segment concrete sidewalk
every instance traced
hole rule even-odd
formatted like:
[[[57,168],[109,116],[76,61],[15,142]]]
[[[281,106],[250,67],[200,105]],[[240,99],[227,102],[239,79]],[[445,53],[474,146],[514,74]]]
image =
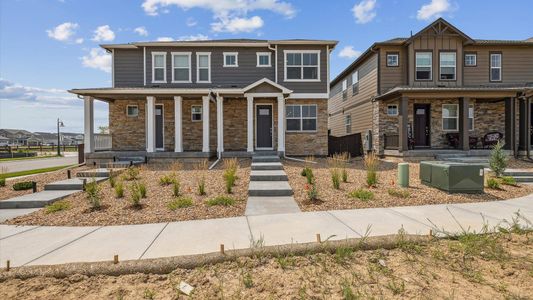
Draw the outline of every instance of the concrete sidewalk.
[[[69,165],[78,164],[78,156],[70,156],[61,157],[37,158],[33,159],[8,161],[0,162],[0,168],[7,168],[7,173],[23,171],[45,168],[55,167]]]
[[[239,249],[248,248],[252,244],[275,245],[314,242],[318,232],[324,239],[337,240],[357,237],[396,234],[401,227],[409,234],[428,234],[430,230],[436,231],[460,232],[464,229],[479,232],[486,223],[492,228],[506,220],[511,221],[517,211],[529,220],[533,222],[533,194],[525,197],[504,201],[477,203],[346,210],[265,215],[153,224],[97,227],[14,226],[8,225],[0,225],[0,265],[5,266],[6,260],[10,260],[12,266],[59,264],[77,262],[109,261],[113,259],[113,255],[118,254],[121,260],[131,260],[217,252],[221,243],[228,249]],[[522,220],[522,225],[528,221]]]

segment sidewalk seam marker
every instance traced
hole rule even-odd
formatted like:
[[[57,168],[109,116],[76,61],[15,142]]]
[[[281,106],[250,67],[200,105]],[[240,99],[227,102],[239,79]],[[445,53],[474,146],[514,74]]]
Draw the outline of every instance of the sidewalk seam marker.
[[[451,207],[470,213],[487,218],[491,218],[497,220],[501,222],[501,221],[505,220],[504,218],[500,218],[489,215],[481,211],[476,212],[469,209],[454,205],[455,204],[450,204]]]
[[[359,237],[363,237],[363,236],[350,226],[344,222],[336,216],[329,211],[326,211],[326,213],[330,215],[335,219],[348,228],[355,233],[355,234],[361,236]]]
[[[143,252],[139,258],[138,257],[139,261],[143,257],[160,235],[166,228],[169,224],[171,222],[167,222],[164,226],[154,238],[151,242]]]
[[[397,211],[392,208],[385,208],[385,209],[398,216],[400,216],[408,219],[417,223],[425,226],[431,228],[435,228],[431,225],[429,225],[418,220],[403,213]]]
[[[8,236],[1,238],[0,239],[1,240],[3,240],[14,236],[20,234],[42,227],[41,225],[38,225],[34,227],[23,231],[18,232]],[[17,226],[15,225],[9,225],[12,226]]]
[[[247,225],[249,230],[250,236],[250,237],[252,241],[255,240],[255,239],[252,232],[250,223],[248,218],[249,217],[245,215]]]
[[[100,226],[93,230],[76,238],[71,241],[66,243],[66,244],[61,245],[56,248],[33,259],[21,265],[21,266],[25,266],[47,255],[73,243],[96,231],[104,227],[105,226]]]

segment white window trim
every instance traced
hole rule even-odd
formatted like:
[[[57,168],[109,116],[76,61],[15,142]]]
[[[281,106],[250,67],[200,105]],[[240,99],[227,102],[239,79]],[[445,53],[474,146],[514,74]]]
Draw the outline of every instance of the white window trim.
[[[398,67],[399,65],[399,54],[395,53],[390,53],[386,55],[386,66],[389,67]],[[394,64],[389,64],[389,59],[388,61],[389,56],[395,56],[396,58],[396,63]]]
[[[201,105],[192,105],[191,108],[191,122],[202,122],[203,120],[203,106]],[[194,120],[192,115],[196,113],[193,113],[193,108],[196,108],[194,107],[199,107],[200,109],[200,120]]]
[[[465,58],[464,65],[467,67],[473,67],[477,66],[477,54],[475,53],[467,53],[465,54]],[[468,64],[466,63],[467,61],[466,57],[468,56],[473,56],[474,58],[474,64]]]
[[[284,81],[287,82],[320,82],[320,58],[321,50],[284,50]],[[300,54],[309,53],[316,53],[317,55],[317,79],[292,79],[287,79],[287,54],[289,54],[290,53],[302,53]],[[302,64],[300,67],[302,68],[302,72],[301,74],[302,78],[303,78],[303,56],[302,59]]]
[[[441,117],[441,121],[442,125],[441,126],[443,131],[448,132],[457,132],[459,129],[459,104],[447,103],[446,104],[442,104],[441,110],[442,108]],[[456,122],[456,129],[445,129],[444,127],[444,123],[443,121],[445,118],[443,114],[444,110],[444,106],[454,106],[456,107],[457,115],[456,117],[446,117],[448,119],[453,119],[455,118]]]
[[[271,67],[271,52],[256,52],[256,67]],[[268,65],[260,65],[260,56],[268,56]]]
[[[127,117],[138,117],[139,113],[139,109],[138,105],[127,105],[126,108],[126,113]],[[130,115],[129,112],[129,107],[136,107],[137,109],[137,114],[135,115]]]
[[[415,80],[420,81],[431,81],[433,80],[432,76],[433,72],[433,53],[431,52],[427,52],[421,51],[419,52],[415,52]],[[416,59],[416,55],[418,54],[430,54],[430,65],[429,63],[430,70],[430,74],[429,79],[418,79],[417,76],[417,67],[419,67],[417,64]],[[422,67],[428,67],[426,66],[419,66]]]
[[[196,81],[198,83],[211,83],[211,52],[196,52],[196,74],[197,72]],[[199,57],[203,55],[207,55],[208,57],[208,81],[203,81],[199,80],[200,74]]]
[[[353,73],[352,74],[352,85],[360,83],[359,82],[359,77],[358,70],[357,70]]]
[[[192,83],[192,71],[191,52],[171,52],[172,68],[172,83]],[[188,62],[189,68],[188,66],[189,74],[189,80],[185,81],[181,80],[175,80],[175,74],[174,70],[178,67],[175,67],[174,62],[174,56],[177,55],[187,55],[188,57]],[[185,69],[181,67],[180,67],[180,69]]]
[[[238,52],[223,52],[223,67],[237,67],[239,66],[238,61]],[[235,56],[235,65],[227,65],[226,62],[226,57],[228,56]]]
[[[342,90],[343,92],[347,90],[347,79],[344,79],[342,82]]]
[[[299,132],[310,133],[317,132],[318,130],[318,108],[317,104],[289,104],[285,105],[285,112],[287,111],[287,107],[290,106],[299,106],[300,108],[300,117],[292,117],[288,118],[285,114],[285,123],[287,119],[296,119],[300,120],[300,130],[288,130],[287,124],[285,124],[286,132],[293,132],[297,133]],[[316,121],[316,129],[314,130],[303,130],[303,120],[306,119],[315,119]],[[302,107],[305,106],[315,106],[316,116],[314,117],[303,117],[303,112]]]
[[[388,104],[386,107],[386,112],[387,116],[398,116],[399,114],[398,108],[398,104]],[[390,114],[389,111],[389,107],[392,106],[396,107],[396,113],[394,114]]]
[[[457,54],[456,52],[448,51],[443,51],[439,53],[439,81],[453,81],[457,80]],[[441,78],[442,72],[442,67],[443,69],[442,62],[442,55],[444,54],[453,54],[455,59],[454,60],[455,63],[453,67],[454,69],[454,75],[452,79],[443,79]],[[446,67],[452,67],[450,66],[443,66]]]
[[[166,64],[167,53],[165,52],[153,52],[151,53],[152,57],[152,78],[152,83],[167,83],[167,62]],[[155,59],[154,59],[156,55],[163,55],[164,57],[164,77],[163,81],[158,81],[154,80],[155,76]]]
[[[470,113],[470,106],[472,109],[472,128],[468,130],[470,131],[474,131],[475,129],[475,108],[474,104],[470,104],[469,107],[469,111]],[[468,115],[468,119],[470,119],[470,114],[469,112]]]
[[[351,133],[351,115],[347,114],[349,115],[345,115],[344,126],[345,124],[345,129],[346,133]]]
[[[503,62],[502,59],[502,54],[500,53],[491,53],[489,58],[490,70],[490,74],[489,74],[491,83],[492,82],[501,82],[502,80],[502,66]],[[500,58],[500,66],[498,67],[494,67],[492,64],[492,57],[494,56],[499,56]],[[497,80],[493,79],[492,74],[492,70],[494,69],[499,69],[499,77],[501,77]]]

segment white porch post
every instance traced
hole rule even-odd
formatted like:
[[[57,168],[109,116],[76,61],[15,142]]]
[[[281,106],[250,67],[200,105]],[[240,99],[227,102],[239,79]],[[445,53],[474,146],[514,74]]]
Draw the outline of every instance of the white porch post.
[[[217,105],[217,151],[220,155],[224,150],[223,142],[223,97],[219,96],[216,97]]]
[[[202,151],[204,152],[208,152],[210,151],[209,140],[209,103],[210,97],[208,96],[204,96],[202,97],[203,103],[202,110],[203,130],[203,144]]]
[[[174,99],[175,124],[175,144],[174,151],[177,152],[183,152],[182,128],[182,97],[180,96],[175,96]]]
[[[283,95],[281,94],[282,95],[278,95],[278,142],[277,149],[278,147],[278,152],[285,152],[285,125],[284,121],[285,111],[285,99]]]
[[[253,123],[254,125],[253,116],[253,96],[249,95],[247,95],[247,145],[247,152],[252,152],[254,151],[253,140]]]
[[[154,152],[155,150],[155,97],[153,96],[147,96],[146,118],[147,122],[146,129],[146,151],[149,152]]]
[[[84,153],[90,153],[94,152],[94,98],[90,96],[84,96]]]

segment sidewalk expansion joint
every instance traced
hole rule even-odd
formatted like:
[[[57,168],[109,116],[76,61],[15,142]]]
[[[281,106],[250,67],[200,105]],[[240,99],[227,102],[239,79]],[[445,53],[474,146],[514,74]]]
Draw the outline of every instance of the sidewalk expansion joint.
[[[1,238],[0,239],[1,240],[3,240],[17,235],[31,231],[41,227],[43,226],[38,225],[32,228],[26,229],[28,230],[21,231],[5,237]]]
[[[154,238],[143,252],[140,256],[139,259],[140,260],[150,248],[160,235],[166,228],[169,224],[171,222],[167,222],[165,225]]]
[[[326,211],[326,213],[330,215],[339,222],[348,228],[356,234],[362,237],[364,237],[364,236],[357,232],[357,231],[347,224],[340,219],[329,211]]]

